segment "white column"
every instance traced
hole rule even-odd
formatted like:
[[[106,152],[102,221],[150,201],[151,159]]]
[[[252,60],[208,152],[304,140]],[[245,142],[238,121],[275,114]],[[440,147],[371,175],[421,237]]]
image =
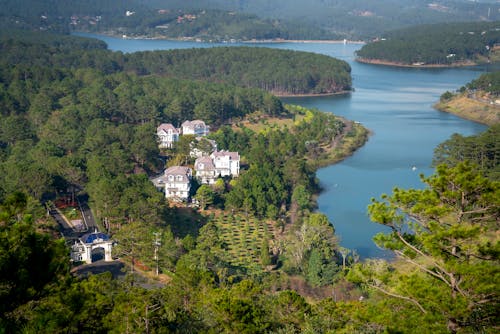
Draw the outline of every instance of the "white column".
[[[113,243],[110,242],[106,243],[105,248],[104,246],[105,252],[105,257],[104,261],[112,261],[112,244]]]

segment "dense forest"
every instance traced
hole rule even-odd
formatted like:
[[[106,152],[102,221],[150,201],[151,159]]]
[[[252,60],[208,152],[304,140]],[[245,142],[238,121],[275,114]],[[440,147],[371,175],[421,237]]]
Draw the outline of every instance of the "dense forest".
[[[156,73],[162,75],[184,78],[191,78],[214,82],[222,82],[245,87],[254,87],[263,89],[277,95],[314,94],[328,94],[349,91],[351,87],[350,67],[346,62],[326,56],[309,53],[265,48],[233,47],[222,48],[175,50],[160,52],[138,52],[126,57],[125,70],[134,70],[142,74]]]
[[[498,139],[500,138],[500,123],[492,126],[486,131],[478,135],[467,137],[457,134],[452,135],[452,137],[439,145],[435,150],[434,159],[434,165],[445,164],[452,166],[456,165],[460,162],[466,160],[473,161],[478,163],[478,169],[493,180],[500,181],[500,143]]]
[[[332,0],[328,1],[313,0],[306,3],[300,0],[287,1],[281,0],[271,2],[262,0],[241,1],[218,0],[190,1],[167,0],[87,1],[78,0],[64,1],[58,0],[44,1],[26,0],[21,2],[12,0],[3,0],[0,9],[0,25],[4,28],[24,28],[38,30],[60,31],[68,32],[72,30],[89,31],[122,35],[175,38],[182,37],[197,38],[207,40],[254,39],[282,38],[289,39],[337,39],[370,40],[390,30],[414,25],[444,22],[479,21],[494,21],[500,19],[499,3],[484,3],[461,0],[441,0],[430,3],[419,0],[387,0],[375,1],[355,0],[347,1]]]
[[[376,260],[361,262],[355,252],[339,247],[334,228],[324,214],[314,212],[313,195],[319,190],[314,171],[320,161],[346,155],[340,149],[355,149],[366,140],[366,131],[361,126],[319,111],[284,105],[276,97],[260,89],[154,75],[143,75],[125,67],[125,55],[106,51],[101,43],[79,39],[46,37],[2,40],[0,65],[0,332],[11,333],[334,333],[413,333],[417,327],[421,332],[445,333],[496,332],[498,323],[498,233],[500,185],[489,171],[491,164],[471,153],[471,162],[461,162],[459,150],[446,152],[450,165],[438,165],[435,175],[421,179],[428,187],[420,190],[397,190],[374,201],[368,210],[373,221],[388,226],[388,232],[375,237],[378,246],[395,251],[399,259],[391,262]],[[242,157],[242,175],[236,179],[219,180],[213,187],[195,186],[193,195],[203,205],[199,208],[172,207],[147,177],[164,169],[155,138],[156,126],[162,122],[178,122],[199,117],[215,127],[210,137],[216,140],[221,149],[238,150]],[[113,253],[126,264],[125,273],[82,276],[72,274],[67,260],[68,249],[47,209],[51,201],[74,190],[89,195],[91,208],[116,242]],[[185,137],[169,155],[167,164],[176,161],[190,163],[188,155],[190,139]],[[489,148],[497,138],[495,134],[473,139]],[[158,275],[152,274],[154,265],[159,267]],[[485,173],[474,164],[483,164]]]
[[[370,62],[381,62],[392,63],[396,65],[449,65],[472,64],[480,62],[488,62],[491,54],[500,40],[499,22],[477,22],[475,23],[453,23],[418,26],[385,33],[381,39],[365,45],[357,52],[358,60]]]
[[[52,38],[52,41],[44,41],[43,37],[38,41],[34,41],[36,34],[15,40],[11,37],[20,32],[6,33],[0,34],[0,48],[4,54],[2,58],[9,65],[20,63],[32,66],[51,65],[55,67],[72,68],[90,67],[107,73],[132,72],[142,76],[153,74],[184,79],[193,79],[234,85],[249,88],[260,88],[279,95],[312,94],[328,94],[349,91],[351,87],[350,67],[346,62],[327,56],[295,51],[252,47],[199,49],[143,52],[131,54],[114,53],[105,49],[105,44],[101,42],[90,42],[86,39],[66,38],[72,42],[67,42],[62,38]],[[84,47],[84,55],[80,54]],[[36,58],[31,56],[37,54]]]

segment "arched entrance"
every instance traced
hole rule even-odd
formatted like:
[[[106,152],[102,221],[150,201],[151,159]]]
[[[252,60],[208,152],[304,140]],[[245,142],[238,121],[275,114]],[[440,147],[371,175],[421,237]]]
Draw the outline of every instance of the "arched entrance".
[[[95,247],[97,248],[92,248],[91,255],[91,263],[103,260],[105,260],[105,251],[104,247]]]

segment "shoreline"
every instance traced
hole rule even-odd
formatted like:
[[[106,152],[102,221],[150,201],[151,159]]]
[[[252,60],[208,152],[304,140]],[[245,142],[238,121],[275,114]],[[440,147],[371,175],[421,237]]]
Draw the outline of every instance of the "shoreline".
[[[141,40],[153,40],[178,41],[201,43],[210,43],[214,44],[218,43],[223,44],[234,44],[238,43],[249,44],[281,43],[312,43],[335,44],[365,44],[366,42],[358,40],[291,40],[276,38],[278,39],[267,39],[259,40],[255,39],[249,40],[239,40],[233,39],[218,41],[209,41],[194,37],[164,37],[136,36],[132,37],[125,34],[120,35],[116,33],[101,32],[77,31],[73,31],[69,34],[77,33],[91,34],[107,36],[120,39]]]
[[[471,61],[467,62],[448,64],[407,64],[399,62],[390,61],[375,59],[369,59],[356,57],[355,61],[360,63],[376,65],[393,67],[412,68],[448,68],[467,67],[478,66],[479,64]]]
[[[285,98],[306,97],[323,97],[339,95],[345,95],[350,94],[354,91],[351,90],[347,90],[349,91],[343,91],[328,93],[314,93],[294,94],[277,94],[272,92],[268,92],[275,96],[279,98]]]
[[[461,118],[489,126],[500,123],[500,106],[495,104],[490,104],[472,99],[462,95],[458,95],[451,98],[450,100],[442,102],[438,102],[433,105],[433,108],[439,111],[449,113]]]

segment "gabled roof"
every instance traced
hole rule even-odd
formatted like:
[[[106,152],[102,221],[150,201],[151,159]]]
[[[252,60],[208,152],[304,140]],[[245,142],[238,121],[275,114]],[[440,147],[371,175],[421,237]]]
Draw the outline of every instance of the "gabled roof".
[[[203,156],[195,160],[195,170],[200,171],[205,171],[214,170],[215,168],[215,166],[211,157],[207,156]],[[202,164],[202,166],[200,169],[200,164]]]
[[[180,166],[173,166],[165,170],[165,176],[172,175],[180,175],[187,176],[192,174],[191,171],[192,170],[188,167]]]
[[[194,120],[192,121],[186,121],[182,123],[182,127],[184,128],[185,127],[193,128],[193,129],[197,127],[206,127],[206,125],[204,121],[200,120]]]
[[[240,160],[240,157],[238,152],[220,151],[215,151],[217,152],[213,152],[212,155],[214,158],[219,157],[224,157],[228,156],[230,159],[231,160]]]
[[[174,133],[179,133],[179,130],[172,125],[173,124],[167,123],[161,123],[157,128],[157,133],[161,131],[168,132],[169,130],[173,132]]]

